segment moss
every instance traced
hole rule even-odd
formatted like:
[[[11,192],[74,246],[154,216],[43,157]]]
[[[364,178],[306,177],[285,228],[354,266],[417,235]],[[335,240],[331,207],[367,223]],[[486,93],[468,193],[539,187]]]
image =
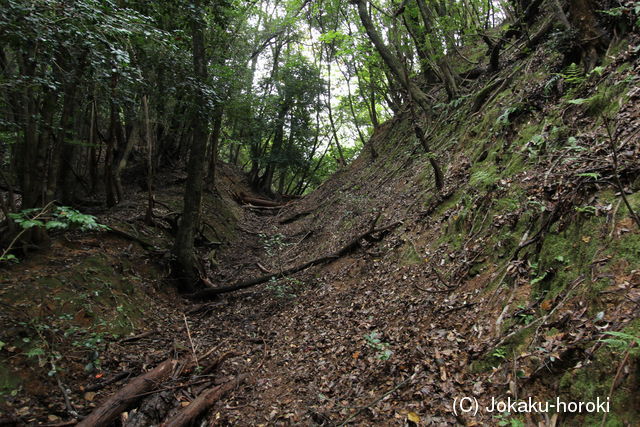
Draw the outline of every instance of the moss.
[[[5,365],[5,361],[0,359],[0,402],[2,402],[4,396],[9,395],[16,392],[19,386],[20,382],[17,376]]]
[[[403,250],[400,259],[400,264],[404,266],[418,264],[422,263],[422,259],[420,255],[416,250],[412,244],[407,244]]]
[[[559,397],[566,401],[595,402],[598,398],[602,401],[607,399],[611,389],[611,385],[623,354],[613,350],[606,345],[602,345],[595,353],[592,363],[582,369],[568,370],[561,378],[559,384]],[[640,417],[640,408],[637,404],[637,386],[640,379],[640,373],[636,356],[635,364],[632,357],[629,365],[635,370],[616,388],[611,396],[610,412],[607,417],[607,426],[614,426],[633,425]],[[603,414],[577,414],[571,424],[581,422],[585,425],[600,425]],[[628,333],[636,334],[640,333],[640,320],[636,319],[623,330]]]
[[[519,128],[517,132],[516,145],[522,146],[526,144],[536,135],[541,134],[544,127],[544,121],[533,118],[531,120]]]
[[[532,327],[523,328],[523,329],[508,339],[499,347],[494,349],[484,357],[471,365],[471,370],[473,373],[486,372],[490,371],[503,363],[508,363],[509,359],[520,354],[529,344],[530,339],[536,329]]]
[[[542,275],[546,275],[545,279],[539,281],[538,286],[539,293],[549,292],[550,297],[554,297],[575,280],[579,275],[588,273],[592,261],[601,243],[603,231],[602,227],[604,220],[598,217],[592,217],[588,219],[577,219],[563,232],[551,232],[545,237],[539,257],[537,277],[541,279]]]
[[[472,172],[469,182],[469,184],[473,186],[481,189],[485,189],[491,186],[500,178],[499,174],[495,165],[491,165],[480,168],[478,167],[476,171]]]

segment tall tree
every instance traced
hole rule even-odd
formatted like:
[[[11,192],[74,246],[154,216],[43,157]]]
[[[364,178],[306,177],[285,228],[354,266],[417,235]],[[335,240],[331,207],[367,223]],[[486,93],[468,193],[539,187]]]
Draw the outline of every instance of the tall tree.
[[[207,133],[209,112],[207,94],[205,88],[207,81],[207,65],[203,33],[204,23],[202,8],[200,0],[192,0],[192,14],[191,21],[194,88],[194,109],[192,125],[192,137],[188,165],[188,174],[185,187],[183,211],[180,220],[174,247],[174,251],[179,267],[179,272],[182,276],[181,289],[188,292],[193,291],[199,279],[199,275],[194,250],[194,240],[195,232],[199,224],[200,211],[204,180],[204,169],[207,144]]]

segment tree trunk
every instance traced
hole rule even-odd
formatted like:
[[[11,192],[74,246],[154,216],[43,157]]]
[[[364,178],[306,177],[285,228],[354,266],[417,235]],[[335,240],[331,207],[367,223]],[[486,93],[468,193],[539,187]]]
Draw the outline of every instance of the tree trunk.
[[[289,102],[286,100],[282,100],[280,106],[276,122],[276,126],[274,136],[273,143],[264,175],[261,179],[260,189],[267,194],[271,194],[274,174],[279,158],[284,140],[284,129],[285,121],[289,108]]]
[[[431,114],[431,107],[429,98],[413,81],[408,78],[403,66],[400,61],[396,58],[385,44],[383,40],[376,30],[366,8],[365,0],[353,0],[357,3],[358,13],[360,18],[369,38],[389,69],[400,84],[410,93],[412,97],[417,103],[427,114]]]
[[[218,160],[219,144],[220,136],[222,128],[222,122],[224,109],[221,103],[214,108],[213,115],[213,126],[211,138],[208,174],[208,182],[212,189],[215,185],[216,168],[216,164]]]
[[[195,92],[196,113],[193,121],[192,140],[188,166],[188,173],[184,195],[183,213],[180,220],[174,248],[181,278],[179,287],[182,291],[191,292],[200,280],[196,263],[194,248],[194,235],[199,222],[199,217],[203,186],[205,157],[206,151],[208,114],[206,106],[207,102],[201,87],[196,87]],[[193,54],[194,74],[197,81],[203,86],[206,82],[207,75],[203,29],[203,21],[200,0],[193,0],[192,34],[193,40]]]
[[[595,13],[598,7],[597,3],[593,0],[569,0],[569,20],[578,33],[578,45],[582,62],[586,72],[591,71],[597,64],[606,51],[610,42],[609,36],[602,28],[599,23]]]

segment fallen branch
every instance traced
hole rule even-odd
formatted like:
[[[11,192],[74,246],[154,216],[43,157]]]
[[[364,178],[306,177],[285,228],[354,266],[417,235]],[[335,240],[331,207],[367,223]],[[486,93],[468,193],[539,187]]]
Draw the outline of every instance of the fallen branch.
[[[346,245],[334,253],[317,258],[297,266],[274,273],[240,282],[235,284],[223,287],[203,290],[190,295],[188,297],[195,300],[204,300],[212,298],[220,294],[248,288],[263,283],[267,282],[275,278],[287,276],[306,269],[312,266],[329,262],[339,258],[351,252],[360,245],[360,240],[364,239],[378,233],[383,233],[395,228],[400,225],[403,221],[398,221],[389,225],[376,229],[372,229],[355,237]]]
[[[147,250],[151,250],[155,249],[154,245],[140,238],[121,230],[111,227],[106,231],[108,232],[122,238],[133,241],[140,244],[143,248]]]
[[[128,409],[139,399],[139,395],[153,389],[156,384],[161,382],[168,378],[177,364],[176,360],[169,359],[162,363],[152,370],[135,378],[118,392],[110,397],[78,424],[79,427],[97,427],[110,425],[120,414]]]
[[[186,407],[164,423],[163,422],[162,427],[180,427],[188,425],[222,397],[227,393],[235,388],[247,378],[248,374],[242,374],[235,379],[224,384],[207,390],[200,395]]]
[[[117,374],[110,378],[84,388],[83,392],[92,392],[97,391],[109,385],[127,377],[133,373],[130,371],[124,371]]]
[[[240,193],[239,198],[242,204],[247,204],[262,207],[281,207],[285,205],[284,203],[277,202],[269,200],[251,197],[243,193]]]
[[[152,330],[150,331],[144,332],[137,335],[125,338],[121,340],[120,339],[120,344],[122,344],[132,342],[157,334],[157,330]]]

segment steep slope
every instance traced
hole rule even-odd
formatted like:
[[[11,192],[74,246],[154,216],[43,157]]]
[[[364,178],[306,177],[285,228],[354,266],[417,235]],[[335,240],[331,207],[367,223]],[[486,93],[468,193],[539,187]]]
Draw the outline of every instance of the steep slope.
[[[209,277],[215,287],[276,272],[331,254],[346,246],[355,236],[396,223],[396,227],[366,236],[331,262],[316,265],[295,275],[277,275],[270,282],[193,305],[164,290],[156,301],[148,297],[157,291],[150,280],[159,280],[160,273],[145,271],[145,260],[158,260],[160,253],[143,254],[137,246],[93,238],[72,242],[47,254],[46,279],[73,274],[73,269],[57,270],[75,244],[83,263],[94,247],[109,244],[105,263],[108,276],[93,281],[116,282],[114,299],[102,303],[105,311],[132,323],[117,334],[135,334],[132,341],[114,337],[98,324],[87,323],[81,308],[67,307],[66,312],[79,313],[75,333],[81,345],[98,335],[110,344],[106,348],[100,344],[100,370],[83,373],[87,352],[66,352],[63,375],[9,398],[10,408],[23,422],[68,419],[69,408],[65,407],[64,394],[82,416],[121,387],[117,382],[87,396],[82,386],[96,383],[96,375],[112,378],[124,369],[136,374],[170,357],[187,358],[197,352],[202,364],[220,365],[211,380],[220,383],[242,372],[250,377],[207,415],[212,424],[602,423],[603,414],[504,414],[481,410],[476,415],[452,411],[455,398],[475,398],[483,408],[497,398],[594,402],[611,399],[610,425],[628,425],[638,418],[638,357],[635,348],[625,346],[640,335],[640,231],[626,203],[640,212],[638,38],[622,41],[607,56],[603,67],[588,75],[572,71],[545,44],[522,58],[508,57],[508,65],[499,73],[468,85],[468,95],[450,103],[440,103],[433,117],[423,118],[422,125],[445,174],[445,187],[437,193],[428,157],[416,139],[407,111],[378,128],[358,159],[326,182],[315,192],[282,208],[241,208],[232,200],[234,192],[248,191],[229,170],[218,186],[221,198],[207,198],[203,211],[207,223],[203,246]],[[128,426],[144,408],[157,410],[156,422],[184,407],[198,394],[198,381],[204,381],[197,369],[188,382],[177,376],[120,419]],[[34,381],[40,371],[27,355],[32,346],[12,343],[2,354],[32,370],[28,381]],[[130,222],[145,209],[135,206],[103,219],[111,224]],[[179,186],[159,190],[169,214],[179,206]],[[134,222],[144,238],[169,245],[169,237]],[[16,273],[11,281],[16,293],[27,288]],[[610,331],[624,331],[618,342],[604,342]],[[52,395],[59,377],[70,390]],[[123,302],[145,310],[134,319]],[[133,252],[128,263],[114,266],[114,260]],[[130,282],[142,282],[125,298]],[[60,330],[43,334],[61,340]]]
[[[383,236],[362,241],[359,248],[329,264],[224,297],[199,323],[200,330],[215,334],[225,347],[243,355],[226,369],[250,372],[255,382],[236,392],[234,401],[216,413],[217,419],[240,423],[339,423],[392,424],[421,419],[420,423],[529,422],[601,422],[604,414],[508,414],[479,411],[476,416],[452,413],[454,398],[475,397],[483,407],[495,400],[530,397],[535,401],[595,402],[610,399],[612,411],[605,418],[613,425],[637,420],[637,355],[623,347],[639,335],[639,229],[618,190],[618,178],[631,207],[640,212],[639,184],[638,48],[636,40],[620,42],[603,67],[571,84],[564,76],[560,56],[549,58],[545,45],[476,88],[492,87],[483,103],[472,95],[442,107],[436,117],[423,119],[429,140],[446,170],[446,186],[439,195],[434,189],[432,171],[405,114],[381,126],[370,140],[379,156],[374,159],[369,146],[356,161],[307,197],[283,209],[275,216],[245,216],[245,232],[254,236],[254,259],[242,254],[244,268],[225,275],[225,282],[263,274],[259,266],[275,272],[336,251],[360,233],[401,220],[403,224]],[[623,343],[603,342],[609,331],[624,331]],[[224,258],[229,266],[240,256],[236,247]],[[612,138],[618,164],[612,160]]]

